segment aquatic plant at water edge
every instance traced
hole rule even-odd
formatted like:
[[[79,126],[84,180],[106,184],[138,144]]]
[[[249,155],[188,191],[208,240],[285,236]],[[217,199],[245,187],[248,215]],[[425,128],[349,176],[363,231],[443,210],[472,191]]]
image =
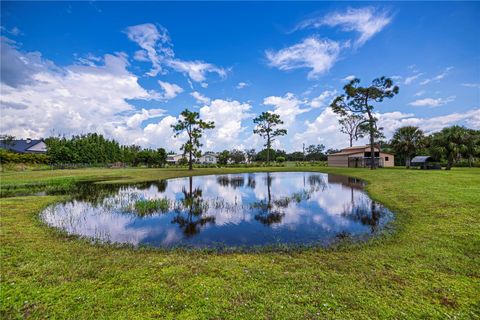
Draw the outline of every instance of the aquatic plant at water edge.
[[[140,199],[136,201],[135,202],[133,206],[135,213],[142,216],[151,214],[155,212],[165,212],[169,211],[170,207],[170,200],[166,198],[162,198],[160,199],[154,199],[150,200],[146,199]]]

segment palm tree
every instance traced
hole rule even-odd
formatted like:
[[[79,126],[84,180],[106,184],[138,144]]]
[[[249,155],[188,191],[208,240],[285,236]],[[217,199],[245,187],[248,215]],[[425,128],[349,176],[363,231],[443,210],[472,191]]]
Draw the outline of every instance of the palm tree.
[[[443,156],[447,158],[447,163],[446,170],[450,170],[454,163],[461,155],[466,153],[468,149],[468,133],[466,129],[462,126],[454,125],[454,126],[445,128],[438,132],[433,134],[431,140],[431,151],[438,156]]]
[[[466,149],[463,155],[468,159],[469,168],[470,167],[472,167],[472,164],[475,158],[480,155],[480,130],[467,129],[466,145]]]
[[[409,168],[410,166],[411,157],[423,146],[425,137],[423,131],[415,126],[406,126],[400,128],[396,130],[393,136],[391,141],[391,145],[396,152],[404,155],[405,157],[406,167]]]

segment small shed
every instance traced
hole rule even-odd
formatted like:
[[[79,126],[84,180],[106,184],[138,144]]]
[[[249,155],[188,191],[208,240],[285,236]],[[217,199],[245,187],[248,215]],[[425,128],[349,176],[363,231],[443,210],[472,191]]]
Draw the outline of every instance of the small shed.
[[[416,156],[411,160],[410,164],[414,167],[418,167],[421,169],[441,169],[441,165],[435,162],[433,158],[429,156]]]

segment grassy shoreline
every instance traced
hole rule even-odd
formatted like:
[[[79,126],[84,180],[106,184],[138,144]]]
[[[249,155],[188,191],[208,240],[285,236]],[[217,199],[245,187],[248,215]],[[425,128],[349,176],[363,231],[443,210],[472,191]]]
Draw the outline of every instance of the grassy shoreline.
[[[348,318],[362,319],[381,318],[451,318],[470,319],[480,315],[480,228],[479,219],[480,169],[454,169],[450,172],[391,169],[378,170],[301,167],[272,168],[196,169],[194,175],[262,171],[322,171],[358,177],[369,182],[367,189],[372,198],[383,203],[396,213],[395,233],[358,244],[347,245],[336,249],[316,248],[302,251],[222,254],[198,251],[163,251],[152,249],[117,248],[113,246],[96,246],[75,237],[70,237],[45,227],[38,219],[38,212],[45,206],[59,200],[58,196],[0,198],[1,218],[0,236],[2,269],[1,318],[166,318],[189,319],[222,318],[230,319],[245,318],[303,319]],[[109,179],[103,183],[122,182],[136,182],[185,176],[190,173],[182,169],[78,169],[70,170],[0,173],[1,185],[19,185],[33,183],[55,183],[84,179]]]

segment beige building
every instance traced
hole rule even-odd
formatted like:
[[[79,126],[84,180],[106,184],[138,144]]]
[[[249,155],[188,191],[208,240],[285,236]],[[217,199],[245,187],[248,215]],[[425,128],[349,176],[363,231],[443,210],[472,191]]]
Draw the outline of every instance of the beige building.
[[[328,155],[328,166],[337,167],[369,167],[371,159],[370,152],[370,146],[366,145],[367,146],[358,146],[346,148],[342,150],[338,153]],[[375,146],[375,162],[378,167],[394,167],[394,155],[389,153],[381,152]]]
[[[183,154],[178,154],[176,155],[167,155],[167,159],[166,160],[167,164],[178,164],[181,159],[185,157]]]

